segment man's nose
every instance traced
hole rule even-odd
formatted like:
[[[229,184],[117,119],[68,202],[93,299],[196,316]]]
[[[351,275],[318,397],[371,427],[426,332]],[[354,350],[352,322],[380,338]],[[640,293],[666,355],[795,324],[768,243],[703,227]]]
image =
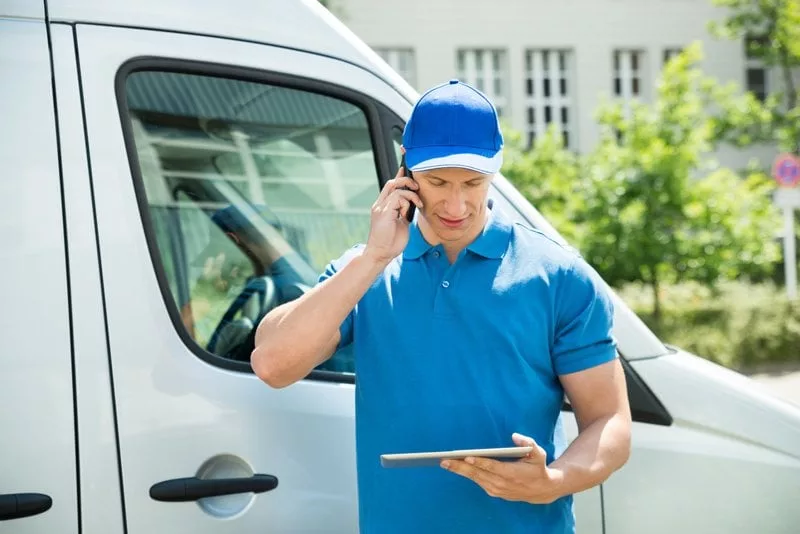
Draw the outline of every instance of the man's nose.
[[[465,213],[466,209],[466,196],[460,188],[453,188],[449,193],[445,204],[446,212],[449,217],[457,218]]]

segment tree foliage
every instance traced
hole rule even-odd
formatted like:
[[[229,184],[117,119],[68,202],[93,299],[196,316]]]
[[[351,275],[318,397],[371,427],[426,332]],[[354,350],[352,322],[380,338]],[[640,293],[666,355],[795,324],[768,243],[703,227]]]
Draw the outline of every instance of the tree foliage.
[[[716,96],[722,110],[715,125],[715,138],[743,147],[757,143],[777,143],[781,150],[800,154],[800,103],[795,70],[800,66],[800,0],[712,0],[714,4],[722,8],[727,16],[720,21],[713,21],[708,25],[712,35],[722,38],[744,41],[748,55],[761,61],[765,66],[777,68],[782,88],[770,91],[770,95],[763,103],[751,93],[739,94],[734,84],[720,87]]]
[[[556,130],[549,131],[529,152],[520,152],[512,140],[512,154],[503,171],[521,190],[583,254],[612,286],[636,280],[653,288],[655,320],[659,320],[661,283],[692,280],[711,285],[718,281],[743,276],[759,277],[769,273],[778,257],[778,247],[772,236],[779,220],[770,200],[771,180],[758,172],[743,178],[730,169],[717,168],[711,157],[719,120],[709,112],[719,91],[714,81],[704,76],[698,66],[703,51],[697,42],[669,62],[658,83],[653,103],[604,101],[595,115],[603,133],[594,150],[580,158],[564,150]]]

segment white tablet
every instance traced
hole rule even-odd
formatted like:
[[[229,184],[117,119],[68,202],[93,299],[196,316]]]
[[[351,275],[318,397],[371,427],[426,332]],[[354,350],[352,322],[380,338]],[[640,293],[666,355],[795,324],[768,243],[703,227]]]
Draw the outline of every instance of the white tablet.
[[[501,460],[522,458],[532,451],[533,447],[528,446],[522,447],[514,447],[458,450],[416,453],[384,454],[380,456],[382,467],[407,467],[430,466],[439,466],[441,461],[445,459],[463,459],[469,456],[490,458]]]

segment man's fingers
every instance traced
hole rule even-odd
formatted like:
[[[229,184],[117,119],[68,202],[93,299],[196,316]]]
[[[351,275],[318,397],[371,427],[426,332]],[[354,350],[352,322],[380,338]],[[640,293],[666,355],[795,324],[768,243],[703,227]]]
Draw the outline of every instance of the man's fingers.
[[[464,459],[467,463],[479,469],[504,478],[509,478],[513,476],[513,467],[506,463],[488,458],[478,457],[471,457]]]
[[[442,463],[442,467],[450,471],[470,479],[480,485],[485,489],[490,488],[494,490],[498,489],[503,486],[504,482],[502,478],[491,472],[481,469],[462,460],[448,460]]]
[[[400,189],[396,189],[387,197],[382,207],[387,210],[398,210],[402,208],[405,202],[408,203],[414,203],[418,208],[422,208],[422,203],[418,195],[412,191]]]
[[[378,196],[374,204],[376,206],[383,204],[392,192],[399,188],[407,187],[413,190],[418,190],[418,184],[413,179],[405,177],[399,176],[387,181]]]
[[[546,458],[546,453],[543,448],[538,445],[535,440],[527,436],[517,433],[513,433],[512,439],[516,446],[525,447],[529,446],[534,448],[529,454],[528,452],[527,458]]]

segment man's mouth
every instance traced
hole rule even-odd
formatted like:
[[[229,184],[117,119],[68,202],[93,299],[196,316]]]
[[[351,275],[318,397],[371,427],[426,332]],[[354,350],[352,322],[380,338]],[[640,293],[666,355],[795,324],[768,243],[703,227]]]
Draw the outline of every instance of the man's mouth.
[[[456,219],[451,219],[445,218],[441,216],[438,216],[441,222],[446,226],[452,228],[456,228],[461,226],[468,218]]]

